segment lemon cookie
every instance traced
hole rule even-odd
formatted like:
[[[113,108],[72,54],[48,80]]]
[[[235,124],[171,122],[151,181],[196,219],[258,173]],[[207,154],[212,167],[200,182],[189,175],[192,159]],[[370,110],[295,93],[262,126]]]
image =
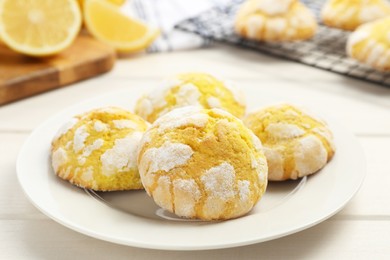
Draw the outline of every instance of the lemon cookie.
[[[139,99],[135,108],[135,112],[149,122],[153,122],[162,115],[176,108],[190,105],[206,108],[220,108],[229,112],[238,117],[242,117],[245,112],[246,104],[244,96],[242,92],[234,86],[232,82],[218,78],[212,75],[204,73],[183,73],[165,81],[164,85]]]
[[[328,26],[352,31],[362,24],[390,15],[390,5],[387,1],[381,0],[329,0],[324,6],[321,12],[321,15],[323,23]]]
[[[52,141],[51,154],[52,166],[56,174],[61,178],[81,187],[95,190],[104,191],[139,189],[143,189],[138,170],[136,160],[138,145],[140,140],[148,125],[142,118],[127,111],[116,107],[108,107],[106,108],[96,109],[81,115],[77,115],[62,127]]]
[[[240,8],[236,16],[235,25],[235,32],[245,38],[262,41],[287,41],[304,40],[313,37],[317,29],[317,23],[315,18],[311,11],[299,1],[295,0],[281,0],[277,1],[271,0],[247,0]]]
[[[190,106],[173,110],[157,120],[145,134],[141,141],[138,157],[139,169],[142,181],[146,191],[159,206],[182,217],[206,220],[228,219],[241,216],[249,212],[262,196],[265,191],[267,183],[267,166],[265,157],[261,149],[261,144],[258,138],[238,119],[227,112],[220,109],[204,109]]]
[[[332,134],[325,122],[309,114],[294,106],[286,104],[281,104],[267,107],[249,114],[243,121],[254,133],[262,141],[264,153],[267,159],[269,170],[267,179],[277,181],[291,179],[296,179],[313,173],[324,167],[334,154],[335,149],[334,147]]]
[[[390,24],[390,18],[383,18],[376,21],[368,23],[359,27],[357,30],[350,35],[347,44],[347,52],[350,57],[354,58],[359,61],[379,70],[384,71],[390,71],[390,36],[389,32]]]

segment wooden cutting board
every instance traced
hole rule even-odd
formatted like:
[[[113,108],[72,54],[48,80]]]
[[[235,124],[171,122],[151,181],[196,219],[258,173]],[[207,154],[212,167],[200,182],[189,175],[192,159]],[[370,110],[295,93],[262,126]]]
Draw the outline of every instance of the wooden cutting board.
[[[113,67],[116,57],[115,51],[110,47],[86,35],[80,35],[70,47],[60,54],[49,58],[34,58],[15,53],[14,51],[10,50],[0,43],[0,105],[1,105],[27,97],[50,90],[59,88],[81,80],[95,76],[108,71]]]

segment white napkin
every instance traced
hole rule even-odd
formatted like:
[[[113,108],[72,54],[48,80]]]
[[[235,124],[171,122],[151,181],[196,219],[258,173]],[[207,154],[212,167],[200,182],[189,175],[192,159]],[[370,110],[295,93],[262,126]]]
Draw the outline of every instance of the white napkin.
[[[220,6],[228,4],[230,0],[128,0],[121,10],[126,14],[136,17],[144,21],[153,26],[160,28],[161,34],[148,49],[147,52],[162,52],[196,48],[206,46],[209,42],[208,40],[196,35],[175,29],[174,26],[184,20],[195,16],[215,6],[220,5]]]

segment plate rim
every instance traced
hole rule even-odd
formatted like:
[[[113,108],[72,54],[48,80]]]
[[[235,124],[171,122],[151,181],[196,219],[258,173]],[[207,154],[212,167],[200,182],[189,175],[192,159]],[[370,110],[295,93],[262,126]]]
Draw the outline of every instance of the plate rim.
[[[17,179],[24,193],[28,199],[37,209],[50,218],[60,224],[70,229],[88,236],[109,242],[127,246],[131,246],[148,249],[173,250],[183,251],[190,250],[203,250],[229,248],[243,246],[272,240],[296,233],[314,226],[333,216],[343,209],[347,203],[351,200],[361,187],[366,175],[366,159],[362,148],[356,137],[352,133],[348,133],[343,129],[344,133],[347,133],[356,146],[359,147],[358,152],[361,158],[360,164],[364,166],[362,170],[357,184],[355,184],[353,191],[328,213],[321,216],[304,225],[296,226],[284,232],[272,236],[255,238],[228,243],[217,243],[209,245],[187,245],[153,244],[136,241],[122,240],[108,235],[104,236],[67,219],[63,216],[59,216],[40,204],[33,195],[29,193],[28,188],[23,176],[23,170],[22,165],[30,144],[36,135],[37,135],[48,125],[52,124],[55,120],[65,116],[75,110],[84,111],[88,108],[97,107],[95,103],[107,98],[112,97],[119,96],[123,93],[134,93],[130,90],[109,92],[108,94],[100,95],[68,107],[44,121],[28,136],[18,154],[16,162]],[[330,120],[334,124],[335,120]]]

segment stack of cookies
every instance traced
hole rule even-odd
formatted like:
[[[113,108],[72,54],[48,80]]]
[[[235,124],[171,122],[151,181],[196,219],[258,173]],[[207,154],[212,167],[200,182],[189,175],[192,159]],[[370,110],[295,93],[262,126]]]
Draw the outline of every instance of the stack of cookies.
[[[321,12],[321,21],[327,26],[352,32],[347,43],[346,49],[349,56],[380,71],[390,71],[390,39],[389,35],[390,21],[390,4],[384,0],[328,0],[324,5]],[[310,10],[297,0],[247,0],[240,8],[236,16],[235,23],[235,32],[244,38],[266,42],[283,42],[303,40],[307,40],[311,38],[315,35],[317,27],[317,23],[314,16]]]
[[[51,150],[51,159],[54,172],[61,178],[77,186],[98,191],[108,191],[142,189],[161,207],[182,217],[206,220],[223,220],[243,216],[253,208],[265,193],[268,181],[294,180],[318,172],[333,156],[335,151],[332,134],[324,121],[297,107],[286,104],[278,104],[246,114],[246,106],[244,94],[231,82],[206,73],[183,73],[167,80],[155,90],[140,97],[135,107],[135,113],[116,107],[98,108],[74,117],[61,128],[53,140]]]

